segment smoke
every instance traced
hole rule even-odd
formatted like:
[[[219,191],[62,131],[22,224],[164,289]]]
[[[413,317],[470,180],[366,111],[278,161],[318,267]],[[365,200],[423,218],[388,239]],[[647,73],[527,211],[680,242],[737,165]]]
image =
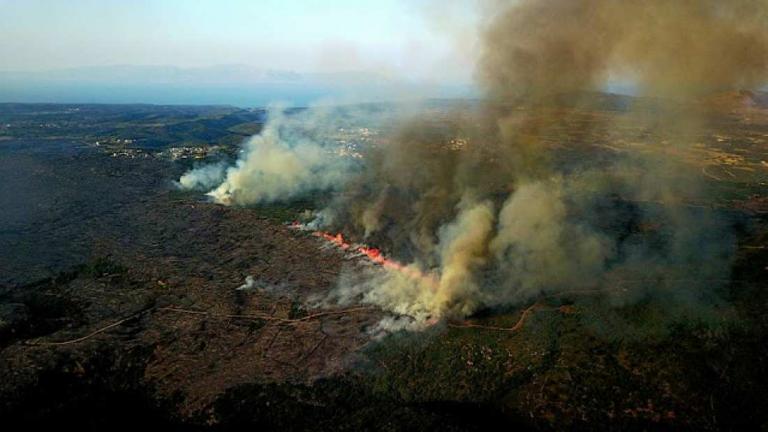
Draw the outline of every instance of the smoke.
[[[225,163],[216,163],[198,167],[183,174],[177,183],[177,187],[184,190],[208,190],[220,184],[224,178],[226,167]]]
[[[489,3],[477,75],[489,103],[461,118],[450,118],[439,127],[419,118],[404,127],[390,147],[369,158],[366,180],[347,188],[343,230],[353,231],[362,225],[366,236],[389,244],[391,250],[437,275],[436,285],[399,273],[377,283],[363,297],[387,309],[420,320],[470,314],[482,306],[523,302],[535,297],[582,290],[603,292],[616,306],[651,300],[661,302],[672,312],[708,311],[715,303],[716,291],[727,276],[734,247],[726,225],[715,215],[689,205],[693,197],[707,194],[687,158],[670,158],[674,154],[687,155],[705,120],[700,109],[691,104],[699,97],[713,92],[756,87],[765,82],[768,57],[767,4],[757,1],[722,2],[702,0],[619,2],[608,0],[524,0]],[[624,114],[622,119],[593,116],[585,120],[582,113],[591,109],[596,95],[616,75],[632,82],[641,96],[654,97],[653,110],[643,106]],[[641,152],[607,161],[570,161],[563,147],[582,153],[612,132],[644,145]],[[487,201],[479,217],[460,204],[470,192],[480,201]],[[458,138],[464,145],[458,152],[451,146]]]
[[[478,76],[490,95],[505,100],[513,98],[542,99],[567,92],[600,89],[612,72],[633,79],[643,92],[666,97],[684,97],[721,90],[753,88],[763,83],[768,65],[768,32],[765,27],[768,8],[763,0],[737,0],[725,2],[714,0],[648,0],[625,2],[609,0],[521,0],[517,1],[497,1],[484,34],[484,44]]]
[[[338,120],[330,122],[326,111],[318,109],[290,116],[280,109],[272,109],[269,120],[260,134],[252,137],[244,144],[241,156],[235,165],[224,170],[221,165],[209,165],[191,171],[183,175],[179,182],[186,189],[205,187],[211,189],[208,193],[217,203],[244,205],[263,203],[296,198],[312,192],[332,189],[343,183],[348,176],[353,164],[348,159],[333,153],[336,148],[330,145],[330,141],[340,124]]]
[[[413,317],[418,323],[447,316],[465,316],[473,312],[478,306],[481,296],[481,288],[476,279],[476,271],[486,264],[488,238],[493,229],[494,211],[490,202],[477,202],[471,198],[467,197],[459,204],[458,213],[455,220],[441,227],[438,234],[439,242],[436,248],[439,252],[438,263],[439,272],[433,273],[417,264],[399,270],[389,271],[377,279],[363,297],[364,302],[378,305],[398,314]]]
[[[317,223],[381,246],[392,256],[409,264],[399,269],[345,273],[326,301],[344,303],[353,301],[374,304],[401,317],[381,321],[379,330],[416,329],[442,318],[468,316],[482,307],[522,302],[579,291],[599,292],[617,306],[657,300],[669,311],[705,311],[717,304],[718,280],[727,279],[734,247],[727,225],[715,213],[694,205],[708,196],[689,147],[703,135],[704,113],[694,104],[700,96],[725,90],[757,88],[765,82],[768,65],[768,3],[756,0],[641,0],[519,0],[486,2],[476,76],[487,97],[483,103],[458,107],[450,112],[433,110],[402,123],[386,140],[363,150],[362,166],[355,169],[316,138],[339,124],[332,114],[317,120],[279,116],[247,144],[245,154],[211,195],[219,202],[241,204],[291,199],[309,191],[338,190]],[[616,76],[633,83],[646,102],[607,116],[597,94]],[[635,143],[634,150],[606,156],[595,149],[617,139]],[[295,133],[296,122],[314,138]]]
[[[497,287],[504,301],[524,300],[544,292],[556,292],[585,286],[585,281],[592,283],[604,273],[608,259],[615,255],[615,246],[606,235],[581,224],[579,220],[569,215],[562,178],[523,184],[505,202],[499,214],[498,230],[489,247],[496,262],[504,264]]]
[[[253,276],[249,275],[245,277],[245,283],[237,288],[235,289],[238,291],[247,291],[254,290],[256,287],[256,281]]]

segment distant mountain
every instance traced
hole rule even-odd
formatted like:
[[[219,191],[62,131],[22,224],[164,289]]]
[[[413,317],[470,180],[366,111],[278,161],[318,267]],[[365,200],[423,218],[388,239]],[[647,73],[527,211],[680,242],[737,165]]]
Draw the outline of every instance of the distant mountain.
[[[348,71],[328,73],[308,73],[258,68],[246,65],[227,65],[193,68],[183,68],[172,66],[151,66],[115,65],[39,71],[0,71],[0,102],[111,103],[198,104],[227,104],[241,106],[262,106],[277,102],[290,105],[304,105],[318,101],[334,100],[368,102],[407,98],[445,98],[470,97],[474,94],[472,88],[466,85],[447,85],[407,81],[373,71]]]
[[[337,82],[360,83],[393,83],[397,81],[382,74],[366,71],[350,71],[330,73],[303,73],[286,70],[263,69],[245,65],[220,65],[207,67],[187,68],[172,66],[155,66],[114,65],[60,69],[41,71],[0,71],[0,79],[23,80],[95,82],[116,82],[124,84],[175,84],[192,83],[196,84],[275,83],[332,83]]]

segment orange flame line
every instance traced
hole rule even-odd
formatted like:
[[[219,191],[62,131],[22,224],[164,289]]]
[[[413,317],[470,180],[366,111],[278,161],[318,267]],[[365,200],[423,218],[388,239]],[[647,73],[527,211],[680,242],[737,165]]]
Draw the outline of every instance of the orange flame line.
[[[313,231],[311,235],[321,238],[344,251],[354,251],[365,257],[369,261],[382,267],[389,270],[395,270],[403,273],[412,278],[427,280],[434,284],[433,275],[427,274],[412,266],[408,266],[398,261],[386,257],[379,248],[371,247],[364,245],[354,245],[348,242],[340,232],[335,234],[324,231]],[[307,227],[296,221],[288,225],[294,229],[307,230]]]

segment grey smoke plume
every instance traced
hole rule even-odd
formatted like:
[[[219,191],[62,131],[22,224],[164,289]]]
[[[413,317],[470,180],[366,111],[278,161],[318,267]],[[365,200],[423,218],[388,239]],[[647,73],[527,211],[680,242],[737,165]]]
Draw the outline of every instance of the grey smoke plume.
[[[391,321],[391,328],[415,328],[437,318],[467,316],[483,306],[529,301],[533,297],[583,290],[600,291],[618,306],[658,297],[672,310],[691,310],[713,301],[716,285],[708,281],[727,278],[733,247],[724,225],[710,214],[687,204],[694,195],[707,195],[688,160],[671,156],[685,154],[701,133],[704,117],[691,101],[711,92],[760,87],[768,75],[768,3],[757,0],[641,0],[517,0],[488,2],[476,77],[486,93],[486,102],[436,119],[416,116],[401,124],[385,145],[374,146],[366,152],[362,169],[352,169],[329,156],[325,146],[284,133],[282,117],[249,143],[245,155],[211,194],[220,202],[243,204],[290,198],[309,190],[334,189],[341,191],[323,212],[325,225],[382,246],[390,254],[410,264],[403,270],[388,270],[362,279],[345,277],[331,299],[371,303],[411,319]],[[595,94],[617,75],[633,81],[643,96],[653,96],[653,108],[642,106],[620,116],[589,116]],[[639,144],[637,154],[613,156],[610,160],[585,159],[599,138],[618,134]],[[323,122],[308,122],[303,126],[327,132]]]
[[[568,215],[568,205],[564,199],[569,192],[564,184],[564,180],[558,178],[552,180],[524,183],[509,197],[501,208],[496,235],[490,243],[490,250],[496,262],[503,263],[502,276],[498,288],[504,293],[505,301],[524,300],[539,293],[563,291],[584,285],[582,281],[593,281],[601,276],[607,267],[606,263],[615,253],[613,241],[608,236],[581,224],[579,220]]]

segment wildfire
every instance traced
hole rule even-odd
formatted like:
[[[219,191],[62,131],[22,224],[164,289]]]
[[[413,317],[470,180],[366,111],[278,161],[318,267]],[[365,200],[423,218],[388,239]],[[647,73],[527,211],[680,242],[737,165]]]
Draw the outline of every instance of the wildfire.
[[[367,257],[373,263],[381,265],[386,268],[397,270],[402,270],[406,267],[404,265],[394,260],[386,258],[378,248],[363,246],[357,247],[357,251]]]
[[[313,235],[320,237],[333,244],[345,251],[351,249],[351,244],[345,241],[343,236],[340,232],[335,235],[330,233],[321,231],[314,231]]]
[[[412,267],[407,266],[395,260],[386,257],[379,248],[371,247],[366,245],[352,244],[345,239],[342,233],[338,233],[334,234],[326,231],[312,231],[312,235],[321,238],[344,251],[354,251],[373,263],[381,266],[387,269],[401,271],[413,277],[422,278],[428,277],[417,269]],[[296,221],[289,225],[291,228],[301,230],[312,230],[306,226]]]

